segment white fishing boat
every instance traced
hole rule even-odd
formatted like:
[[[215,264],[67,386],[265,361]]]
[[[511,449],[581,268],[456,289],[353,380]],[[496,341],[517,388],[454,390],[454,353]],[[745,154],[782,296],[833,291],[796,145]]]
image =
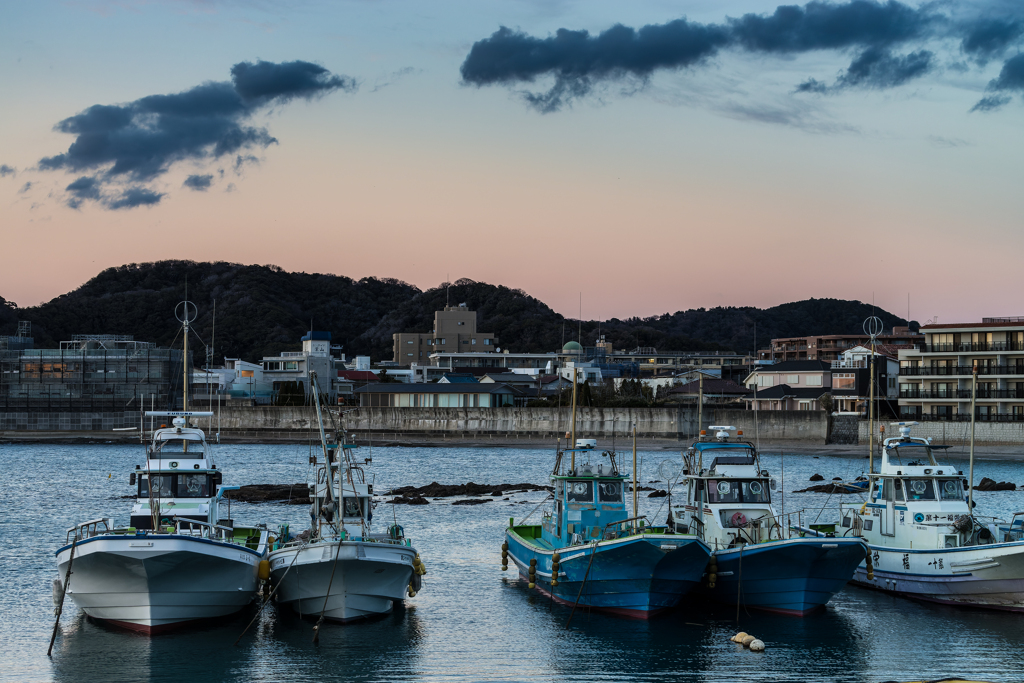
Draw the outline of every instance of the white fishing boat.
[[[241,610],[254,598],[259,586],[258,569],[267,551],[269,533],[265,526],[235,526],[232,520],[221,516],[223,493],[239,487],[224,487],[203,430],[188,425],[191,418],[212,416],[207,412],[185,411],[149,411],[148,417],[172,417],[172,426],[155,429],[145,463],[130,474],[130,482],[137,487],[137,496],[128,525],[115,527],[113,518],[92,519],[68,529],[64,545],[56,551],[59,579],[54,581],[55,600],[63,601],[65,592],[87,616],[144,633],[157,633],[191,621],[226,616]],[[183,320],[187,339],[189,319]]]
[[[896,422],[900,436],[884,440],[879,471],[870,473],[868,501],[856,504],[841,504],[841,525],[847,535],[860,535],[867,542],[871,559],[858,567],[852,582],[903,596],[947,604],[1024,612],[1024,513],[1016,513],[1009,522],[976,514],[970,484],[955,467],[937,462],[933,451],[946,446],[933,446],[930,440],[910,436],[915,422]],[[973,439],[971,464],[973,469]]]
[[[417,552],[396,521],[385,533],[372,533],[371,528],[373,513],[373,483],[367,480],[365,469],[369,459],[358,465],[350,454],[355,445],[345,442],[343,431],[338,430],[335,444],[329,444],[326,437],[315,374],[310,374],[320,434],[322,460],[314,455],[315,481],[310,485],[311,509],[311,529],[294,538],[283,527],[279,542],[269,554],[270,578],[276,600],[304,616],[318,617],[318,625],[323,619],[344,622],[390,613],[395,602],[414,596],[419,590],[425,569]]]
[[[733,426],[710,426],[717,440],[712,441],[703,436],[684,454],[685,464],[682,481],[685,485],[683,503],[670,506],[669,526],[679,533],[694,533],[713,549],[704,585],[706,594],[719,602],[770,611],[802,616],[822,607],[849,581],[858,565],[865,558],[865,548],[860,538],[836,536],[834,526],[818,525],[822,532],[800,528],[803,511],[780,515],[772,504],[771,497],[777,483],[762,466],[754,444],[738,440],[742,433]],[[730,440],[735,431],[738,437]]]

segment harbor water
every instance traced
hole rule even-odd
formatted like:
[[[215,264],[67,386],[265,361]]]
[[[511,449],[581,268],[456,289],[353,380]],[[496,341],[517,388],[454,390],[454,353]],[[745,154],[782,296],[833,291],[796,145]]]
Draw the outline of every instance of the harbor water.
[[[4,609],[0,610],[0,680],[72,683],[100,681],[451,681],[872,681],[936,679],[956,675],[994,681],[1024,680],[1024,622],[1019,615],[930,605],[848,586],[823,610],[803,618],[759,613],[735,608],[688,603],[668,616],[647,622],[577,612],[568,629],[569,608],[555,604],[500,567],[500,544],[510,516],[521,521],[545,498],[542,492],[507,494],[481,505],[453,506],[453,497],[418,506],[379,504],[373,514],[380,531],[396,519],[410,536],[428,568],[422,592],[391,614],[367,623],[323,626],[318,644],[312,644],[313,624],[270,605],[235,646],[235,640],[258,611],[255,606],[230,619],[151,638],[88,621],[68,599],[52,658],[45,656],[53,621],[54,550],[64,544],[66,528],[85,520],[108,516],[125,525],[131,504],[128,473],[145,460],[143,446],[0,444],[4,483],[0,488]],[[356,457],[373,457],[369,471],[378,493],[397,486],[431,483],[546,484],[554,449],[484,448],[358,448]],[[309,445],[221,445],[213,448],[226,485],[299,482],[307,480]],[[777,509],[783,496],[786,511],[826,507],[817,521],[834,521],[837,495],[791,492],[808,486],[811,474],[852,479],[868,468],[865,457],[785,455],[785,479],[774,496]],[[240,522],[290,523],[293,532],[307,527],[308,505],[231,503],[231,516]],[[976,492],[979,514],[1007,516],[1024,508],[1024,492]],[[979,460],[975,476],[1024,483],[1024,462]],[[660,489],[659,463],[680,458],[677,451],[642,451],[641,484]],[[666,500],[641,493],[641,511],[660,524],[666,519]],[[755,654],[727,640],[740,629],[763,639],[768,650]],[[782,456],[767,447],[761,461],[780,480]],[[940,457],[966,471],[966,454],[959,450]]]

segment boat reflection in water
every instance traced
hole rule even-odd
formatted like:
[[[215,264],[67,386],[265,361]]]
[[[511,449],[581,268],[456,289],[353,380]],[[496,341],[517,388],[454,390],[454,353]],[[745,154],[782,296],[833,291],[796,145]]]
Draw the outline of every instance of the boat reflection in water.
[[[311,644],[311,626],[289,610],[266,609],[251,634],[235,646],[234,642],[258,608],[251,606],[235,617],[214,623],[205,622],[188,629],[175,631],[157,639],[134,636],[78,613],[75,619],[67,621],[53,655],[53,680],[57,683],[113,683],[145,681],[204,683],[264,680],[341,680],[354,682],[409,679],[421,669],[416,644],[423,627],[413,610],[399,607],[387,615],[354,628],[324,630],[320,635],[318,647]]]

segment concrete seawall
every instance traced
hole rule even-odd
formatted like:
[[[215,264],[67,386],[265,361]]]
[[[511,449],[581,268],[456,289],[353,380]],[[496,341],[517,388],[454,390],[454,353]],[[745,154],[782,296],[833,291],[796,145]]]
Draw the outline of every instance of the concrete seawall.
[[[344,410],[345,426],[357,437],[401,443],[423,440],[474,439],[498,439],[552,442],[571,429],[567,408],[358,408]],[[139,412],[117,413],[8,413],[0,414],[0,440],[15,441],[59,440],[100,440],[137,441],[139,420]],[[698,434],[697,411],[693,405],[646,408],[582,408],[577,412],[577,435],[607,441],[627,438],[635,421],[639,440],[686,443]],[[198,419],[195,424],[212,434],[219,430],[224,441],[296,441],[312,437],[317,425],[311,409],[305,407],[234,407],[221,409],[219,417]],[[706,405],[704,413],[705,428],[712,424],[733,425],[742,430],[746,439],[824,444],[827,424],[821,411],[760,411],[756,420],[752,411],[714,409]]]

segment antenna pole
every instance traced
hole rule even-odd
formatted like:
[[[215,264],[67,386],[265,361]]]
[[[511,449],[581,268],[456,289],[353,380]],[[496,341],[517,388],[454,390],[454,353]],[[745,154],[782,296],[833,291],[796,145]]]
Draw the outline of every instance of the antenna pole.
[[[571,425],[571,440],[570,444],[571,454],[570,469],[573,473],[575,469],[576,427],[577,384],[577,369],[574,365],[573,372],[572,414]]]
[[[968,499],[969,513],[973,515],[973,482],[975,439],[976,407],[975,407],[977,392],[977,379],[978,369],[977,364],[974,364],[972,375],[971,412],[970,444],[969,457],[969,484]]]

